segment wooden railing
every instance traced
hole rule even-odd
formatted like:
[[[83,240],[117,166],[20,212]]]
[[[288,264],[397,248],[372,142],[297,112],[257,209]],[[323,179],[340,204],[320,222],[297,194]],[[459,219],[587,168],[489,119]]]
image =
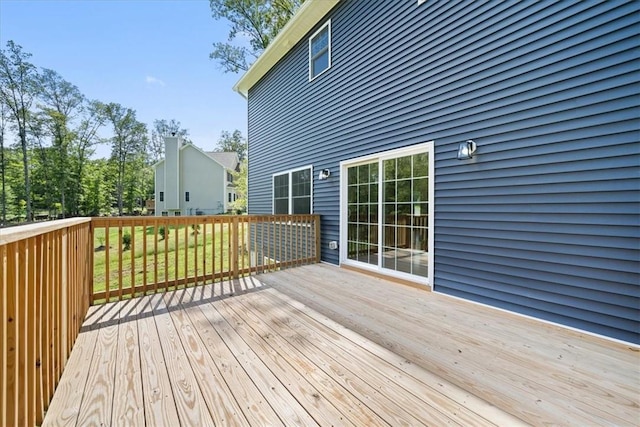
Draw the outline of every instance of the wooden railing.
[[[279,215],[257,216],[241,216],[79,218],[23,226],[0,230],[0,426],[26,426],[39,425],[51,400],[90,304],[94,304],[234,278],[253,273],[318,262],[320,255],[320,224],[318,215]]]
[[[206,283],[235,278],[256,272],[272,271],[281,268],[319,262],[319,215],[253,215],[231,216],[214,216],[93,218],[92,225],[95,242],[92,303],[100,303]]]
[[[91,218],[65,220],[22,226],[0,230],[0,426],[31,426],[40,424],[60,378],[64,367],[88,309],[92,269],[91,258],[92,251]]]

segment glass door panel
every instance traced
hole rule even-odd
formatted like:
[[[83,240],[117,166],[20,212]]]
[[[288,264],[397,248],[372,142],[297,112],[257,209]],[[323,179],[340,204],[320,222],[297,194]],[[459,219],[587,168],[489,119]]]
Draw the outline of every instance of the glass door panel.
[[[423,277],[428,276],[428,253],[429,229],[428,225],[429,199],[429,154],[425,153],[382,159],[347,167],[347,259],[370,264],[380,268]]]
[[[383,161],[383,197],[383,234],[382,267],[388,269],[425,277],[427,276],[428,266],[427,248],[428,236],[428,154],[421,154],[400,157]]]
[[[378,161],[349,167],[347,171],[348,178],[347,203],[348,220],[347,225],[347,258],[354,260],[378,266]]]

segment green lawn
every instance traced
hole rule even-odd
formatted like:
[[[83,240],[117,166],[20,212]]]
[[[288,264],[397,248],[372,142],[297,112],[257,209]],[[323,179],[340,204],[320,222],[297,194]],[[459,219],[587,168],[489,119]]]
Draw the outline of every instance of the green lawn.
[[[183,284],[180,280],[186,277],[195,277],[197,268],[197,275],[225,272],[229,270],[229,225],[216,224],[215,231],[209,226],[194,233],[193,228],[181,226],[177,228],[169,227],[167,238],[163,239],[152,227],[124,227],[123,234],[129,233],[132,237],[131,249],[122,251],[122,269],[120,269],[118,257],[119,233],[117,228],[109,228],[109,288],[112,293],[118,289],[118,276],[122,271],[122,285],[125,295],[131,286],[132,268],[136,287],[143,284],[144,274],[146,270],[146,282],[149,286],[155,282],[155,272],[157,267],[157,282],[164,284],[165,278],[173,285],[177,276],[179,284]],[[106,240],[104,227],[94,231],[94,292],[105,291],[106,255]],[[244,267],[249,265],[248,254],[244,254]],[[155,250],[154,243],[157,238],[157,257],[154,257]],[[145,238],[147,243],[146,252],[143,245]],[[145,251],[147,257],[145,266],[144,257]],[[165,264],[165,252],[168,258]],[[185,269],[185,257],[188,264]],[[134,261],[130,261],[133,255]],[[242,266],[242,260],[238,261]]]

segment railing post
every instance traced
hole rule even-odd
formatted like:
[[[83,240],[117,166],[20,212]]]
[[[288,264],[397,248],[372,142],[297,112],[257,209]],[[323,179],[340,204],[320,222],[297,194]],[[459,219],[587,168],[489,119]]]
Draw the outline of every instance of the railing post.
[[[232,264],[232,275],[233,279],[239,278],[239,267],[238,252],[239,248],[238,237],[238,224],[239,226],[238,216],[234,215],[232,221],[230,233],[231,247],[231,251],[230,255]]]
[[[88,300],[85,304],[86,307],[93,305],[94,276],[94,248],[95,244],[94,235],[94,224],[93,219],[89,222],[88,233],[88,240],[87,244],[89,253],[87,262],[88,280]]]
[[[316,257],[316,263],[322,262],[321,261],[321,239],[320,234],[321,230],[320,221],[320,215],[315,214],[314,219],[315,225],[315,229]]]
[[[61,358],[61,370],[66,364],[68,356],[68,300],[68,284],[69,262],[68,231],[68,227],[66,227],[61,230],[61,249],[60,260],[61,266],[60,305],[61,320],[60,329],[60,343],[62,351]]]

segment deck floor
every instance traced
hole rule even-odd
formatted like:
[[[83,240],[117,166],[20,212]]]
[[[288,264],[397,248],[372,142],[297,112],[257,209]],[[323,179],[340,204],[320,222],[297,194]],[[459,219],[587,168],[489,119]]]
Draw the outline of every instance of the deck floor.
[[[639,425],[640,359],[634,348],[461,301],[330,266],[321,264],[94,307],[90,309],[44,422],[48,426],[122,425],[175,426],[244,425],[356,425],[516,425],[520,423],[578,425]]]

